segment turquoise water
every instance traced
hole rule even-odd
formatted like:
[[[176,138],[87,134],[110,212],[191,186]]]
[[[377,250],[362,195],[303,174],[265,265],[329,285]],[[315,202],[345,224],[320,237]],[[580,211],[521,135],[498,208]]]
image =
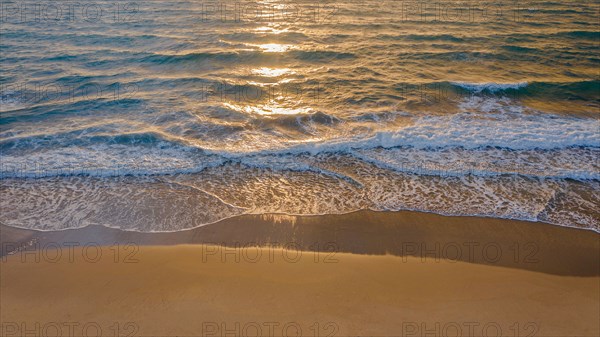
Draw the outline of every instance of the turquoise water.
[[[389,210],[408,209],[454,215],[478,215],[539,221],[598,230],[600,220],[600,121],[600,61],[599,2],[371,1],[292,2],[288,1],[239,2],[235,1],[99,1],[86,3],[17,1],[2,4],[0,137],[3,223],[14,226],[50,230],[97,224],[141,231],[174,231],[194,227],[238,214],[253,213],[321,214],[349,212],[360,209]]]

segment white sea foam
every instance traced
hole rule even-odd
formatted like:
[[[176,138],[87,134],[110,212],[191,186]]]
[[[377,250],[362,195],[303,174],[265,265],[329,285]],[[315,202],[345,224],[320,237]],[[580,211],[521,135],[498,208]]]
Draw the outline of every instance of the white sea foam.
[[[493,177],[467,176],[445,177],[400,173],[363,162],[357,162],[350,156],[339,155],[333,158],[318,159],[312,164],[338,176],[312,171],[276,171],[231,165],[208,168],[200,174],[186,174],[170,176],[97,178],[89,177],[67,177],[36,179],[7,179],[2,182],[3,197],[0,202],[4,223],[13,226],[43,230],[53,230],[82,227],[93,224],[146,232],[177,231],[196,227],[236,215],[274,213],[303,215],[338,214],[364,209],[383,211],[412,210],[431,212],[448,215],[474,215],[547,222],[599,231],[596,210],[598,205],[599,181],[578,182],[570,180],[529,178],[524,176],[501,176]],[[351,179],[339,179],[345,175]]]
[[[486,83],[474,83],[466,82],[457,81],[453,82],[449,82],[452,84],[463,88],[473,92],[478,93],[486,90],[490,92],[496,92],[502,90],[513,89],[517,89],[522,88],[527,86],[529,84],[526,82],[504,83],[496,83],[492,82]]]

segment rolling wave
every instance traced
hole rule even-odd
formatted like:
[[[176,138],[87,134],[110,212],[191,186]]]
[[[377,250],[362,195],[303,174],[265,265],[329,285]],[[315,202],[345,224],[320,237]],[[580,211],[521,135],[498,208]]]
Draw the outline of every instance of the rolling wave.
[[[556,153],[587,152],[595,153],[600,146],[599,122],[583,118],[546,115],[503,114],[474,115],[467,113],[446,116],[434,116],[412,117],[412,123],[397,130],[377,131],[360,136],[335,137],[327,140],[295,142],[281,142],[277,147],[235,146],[228,148],[206,148],[165,132],[154,131],[111,135],[101,130],[73,131],[52,135],[17,135],[3,139],[0,143],[4,156],[1,177],[28,176],[40,176],[39,168],[31,163],[45,163],[45,175],[63,175],[74,167],[82,168],[77,173],[85,172],[87,166],[91,167],[90,171],[100,171],[99,175],[125,174],[163,174],[201,171],[209,165],[218,165],[231,160],[249,163],[265,157],[286,157],[279,169],[294,168],[294,158],[306,154],[313,156],[341,153],[361,153],[360,158],[368,157],[367,152],[377,149],[411,149],[415,151],[445,154],[447,149],[460,149],[466,161],[475,162],[485,162],[480,153],[491,153],[489,149],[502,149],[510,159],[511,153],[533,151],[543,158],[547,156],[561,157]],[[531,175],[578,179],[598,179],[597,167],[586,164],[589,159],[576,160],[572,155],[563,161],[540,160],[548,165],[546,174],[539,168]],[[454,174],[495,175],[511,170],[489,167],[481,170],[470,168],[454,170]],[[517,165],[527,161],[522,158],[515,158],[512,164]],[[575,170],[572,165],[575,161],[580,168]]]
[[[484,90],[492,93],[503,90],[512,89],[518,89],[526,87],[528,84],[527,82],[507,83],[496,83],[492,82],[488,83],[479,83],[457,82],[450,82],[451,84],[470,91],[477,93],[484,91]]]

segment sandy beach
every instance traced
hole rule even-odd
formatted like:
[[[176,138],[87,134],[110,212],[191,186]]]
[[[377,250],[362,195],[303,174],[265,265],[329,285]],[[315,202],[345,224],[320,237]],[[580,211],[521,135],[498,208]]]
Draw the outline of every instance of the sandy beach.
[[[368,335],[373,336],[597,336],[600,332],[597,318],[600,312],[599,235],[593,232],[528,222],[466,217],[444,217],[431,214],[408,212],[383,213],[357,212],[338,216],[300,217],[269,215],[239,217],[189,231],[173,233],[147,233],[125,232],[101,227],[55,232],[38,232],[2,227],[2,244],[5,249],[0,272],[2,329],[5,336],[21,336],[27,331],[37,331],[41,336],[59,330],[88,334],[144,336],[340,336]],[[403,232],[401,241],[388,235],[394,232]],[[515,254],[515,245],[524,246]],[[16,250],[12,245],[22,243]]]

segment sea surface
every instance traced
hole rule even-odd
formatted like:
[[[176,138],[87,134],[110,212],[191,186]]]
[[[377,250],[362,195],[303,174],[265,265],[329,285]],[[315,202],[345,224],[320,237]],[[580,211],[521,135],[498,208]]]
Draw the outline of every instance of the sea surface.
[[[247,213],[334,214],[366,209],[381,211],[414,210],[443,214],[521,219],[600,231],[600,1],[201,1],[2,1],[0,53],[0,192],[0,221],[5,225],[42,230],[59,230],[96,224],[136,231],[180,231]]]

